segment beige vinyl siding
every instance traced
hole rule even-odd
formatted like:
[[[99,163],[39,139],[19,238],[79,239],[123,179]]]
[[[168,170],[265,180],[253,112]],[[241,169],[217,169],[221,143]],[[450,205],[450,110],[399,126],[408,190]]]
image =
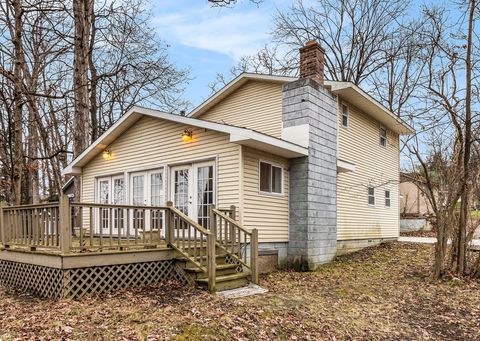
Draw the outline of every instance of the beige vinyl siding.
[[[225,134],[198,128],[194,128],[158,119],[147,117],[143,117],[108,147],[112,153],[112,160],[104,160],[101,154],[97,156],[83,168],[82,200],[86,202],[95,202],[95,177],[113,174],[158,168],[163,165],[171,164],[180,162],[210,158],[217,160],[217,201],[219,206],[226,207],[233,205],[239,206],[239,178],[240,146],[229,142],[229,136]],[[193,141],[189,143],[184,143],[181,138],[182,131],[187,128],[193,130]],[[166,181],[170,181],[168,174]]]
[[[349,118],[348,129],[342,125],[342,116],[340,110],[338,121],[338,155],[339,159],[355,164],[355,172],[339,173],[337,183],[337,240],[344,240],[397,237],[399,232],[399,136],[391,131],[387,132],[387,148],[380,146],[380,139],[379,134],[380,124],[353,106],[349,105]],[[372,184],[375,188],[375,207],[368,206],[368,193],[367,187]],[[384,193],[385,189],[390,189],[391,207],[385,207],[385,198]]]
[[[243,192],[242,196],[243,206],[243,211],[242,222],[247,229],[258,228],[260,242],[284,242],[288,241],[288,160],[283,158],[249,148],[242,148],[244,169],[243,170]],[[259,188],[259,161],[261,160],[283,168],[283,194],[279,195],[274,194],[270,195],[260,193]]]
[[[282,126],[282,85],[278,83],[255,81],[249,81],[224,99],[218,104],[202,115],[199,118],[210,121],[228,124],[243,127],[274,136],[280,138]]]

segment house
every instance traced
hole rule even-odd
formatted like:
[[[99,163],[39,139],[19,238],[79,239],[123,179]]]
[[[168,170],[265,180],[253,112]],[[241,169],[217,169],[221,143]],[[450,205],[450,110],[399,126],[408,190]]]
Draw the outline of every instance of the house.
[[[423,192],[418,186],[409,174],[405,173],[400,173],[400,211],[401,218],[416,217],[425,217],[432,213],[432,210],[427,198]]]
[[[400,183],[399,187],[400,193],[400,232],[428,231],[432,229],[432,227],[428,219],[433,213],[431,206],[425,194],[414,180],[415,176],[414,174],[402,173],[400,175]]]
[[[400,135],[413,134],[413,129],[360,88],[349,82],[328,81],[324,79],[324,51],[315,41],[309,41],[300,51],[300,78],[243,73],[187,115],[181,116],[135,106],[63,170],[65,175],[81,176],[81,201],[105,204],[153,205],[160,206],[171,200],[173,206],[206,228],[210,224],[209,205],[224,207],[235,206],[236,218],[245,229],[258,229],[259,250],[278,250],[279,263],[289,262],[312,270],[340,254],[385,241],[396,240],[399,235],[399,153]]]

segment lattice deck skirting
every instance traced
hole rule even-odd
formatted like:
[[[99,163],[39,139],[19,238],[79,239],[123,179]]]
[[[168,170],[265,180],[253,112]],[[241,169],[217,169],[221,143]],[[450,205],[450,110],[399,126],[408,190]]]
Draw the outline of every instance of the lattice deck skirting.
[[[42,297],[51,298],[78,298],[91,293],[103,293],[117,290],[121,290],[131,287],[153,284],[165,280],[177,280],[187,285],[189,281],[182,269],[178,268],[174,260],[167,260],[148,262],[101,266],[71,269],[61,269],[24,263],[0,260],[0,284],[29,291]]]

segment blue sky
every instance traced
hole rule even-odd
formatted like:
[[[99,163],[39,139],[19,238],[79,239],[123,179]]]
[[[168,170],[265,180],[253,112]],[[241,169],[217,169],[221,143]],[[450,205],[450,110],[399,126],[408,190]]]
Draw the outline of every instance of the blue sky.
[[[195,107],[210,95],[210,90],[207,85],[214,79],[217,73],[228,73],[231,68],[241,56],[254,53],[264,46],[270,39],[269,33],[272,27],[271,19],[277,8],[284,9],[291,5],[292,0],[267,0],[257,6],[246,0],[240,0],[234,8],[212,8],[206,0],[161,0],[152,2],[153,19],[152,24],[157,31],[160,38],[165,41],[171,46],[169,52],[172,62],[179,67],[190,69],[191,82],[187,86],[184,98],[192,102]]]

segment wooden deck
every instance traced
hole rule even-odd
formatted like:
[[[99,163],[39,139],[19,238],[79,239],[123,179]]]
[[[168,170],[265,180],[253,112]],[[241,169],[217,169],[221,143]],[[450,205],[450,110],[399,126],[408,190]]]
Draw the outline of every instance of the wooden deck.
[[[258,234],[256,230],[247,231],[235,219],[235,208],[220,210],[212,205],[209,225],[206,229],[168,203],[166,207],[155,207],[120,205],[107,205],[92,203],[70,203],[66,197],[62,197],[59,203],[4,207],[0,207],[0,281],[7,285],[32,291],[41,296],[55,298],[61,297],[78,298],[90,293],[99,293],[123,289],[130,286],[144,285],[163,280],[174,279],[186,283],[196,283],[214,291],[246,284],[249,280],[258,284]]]

